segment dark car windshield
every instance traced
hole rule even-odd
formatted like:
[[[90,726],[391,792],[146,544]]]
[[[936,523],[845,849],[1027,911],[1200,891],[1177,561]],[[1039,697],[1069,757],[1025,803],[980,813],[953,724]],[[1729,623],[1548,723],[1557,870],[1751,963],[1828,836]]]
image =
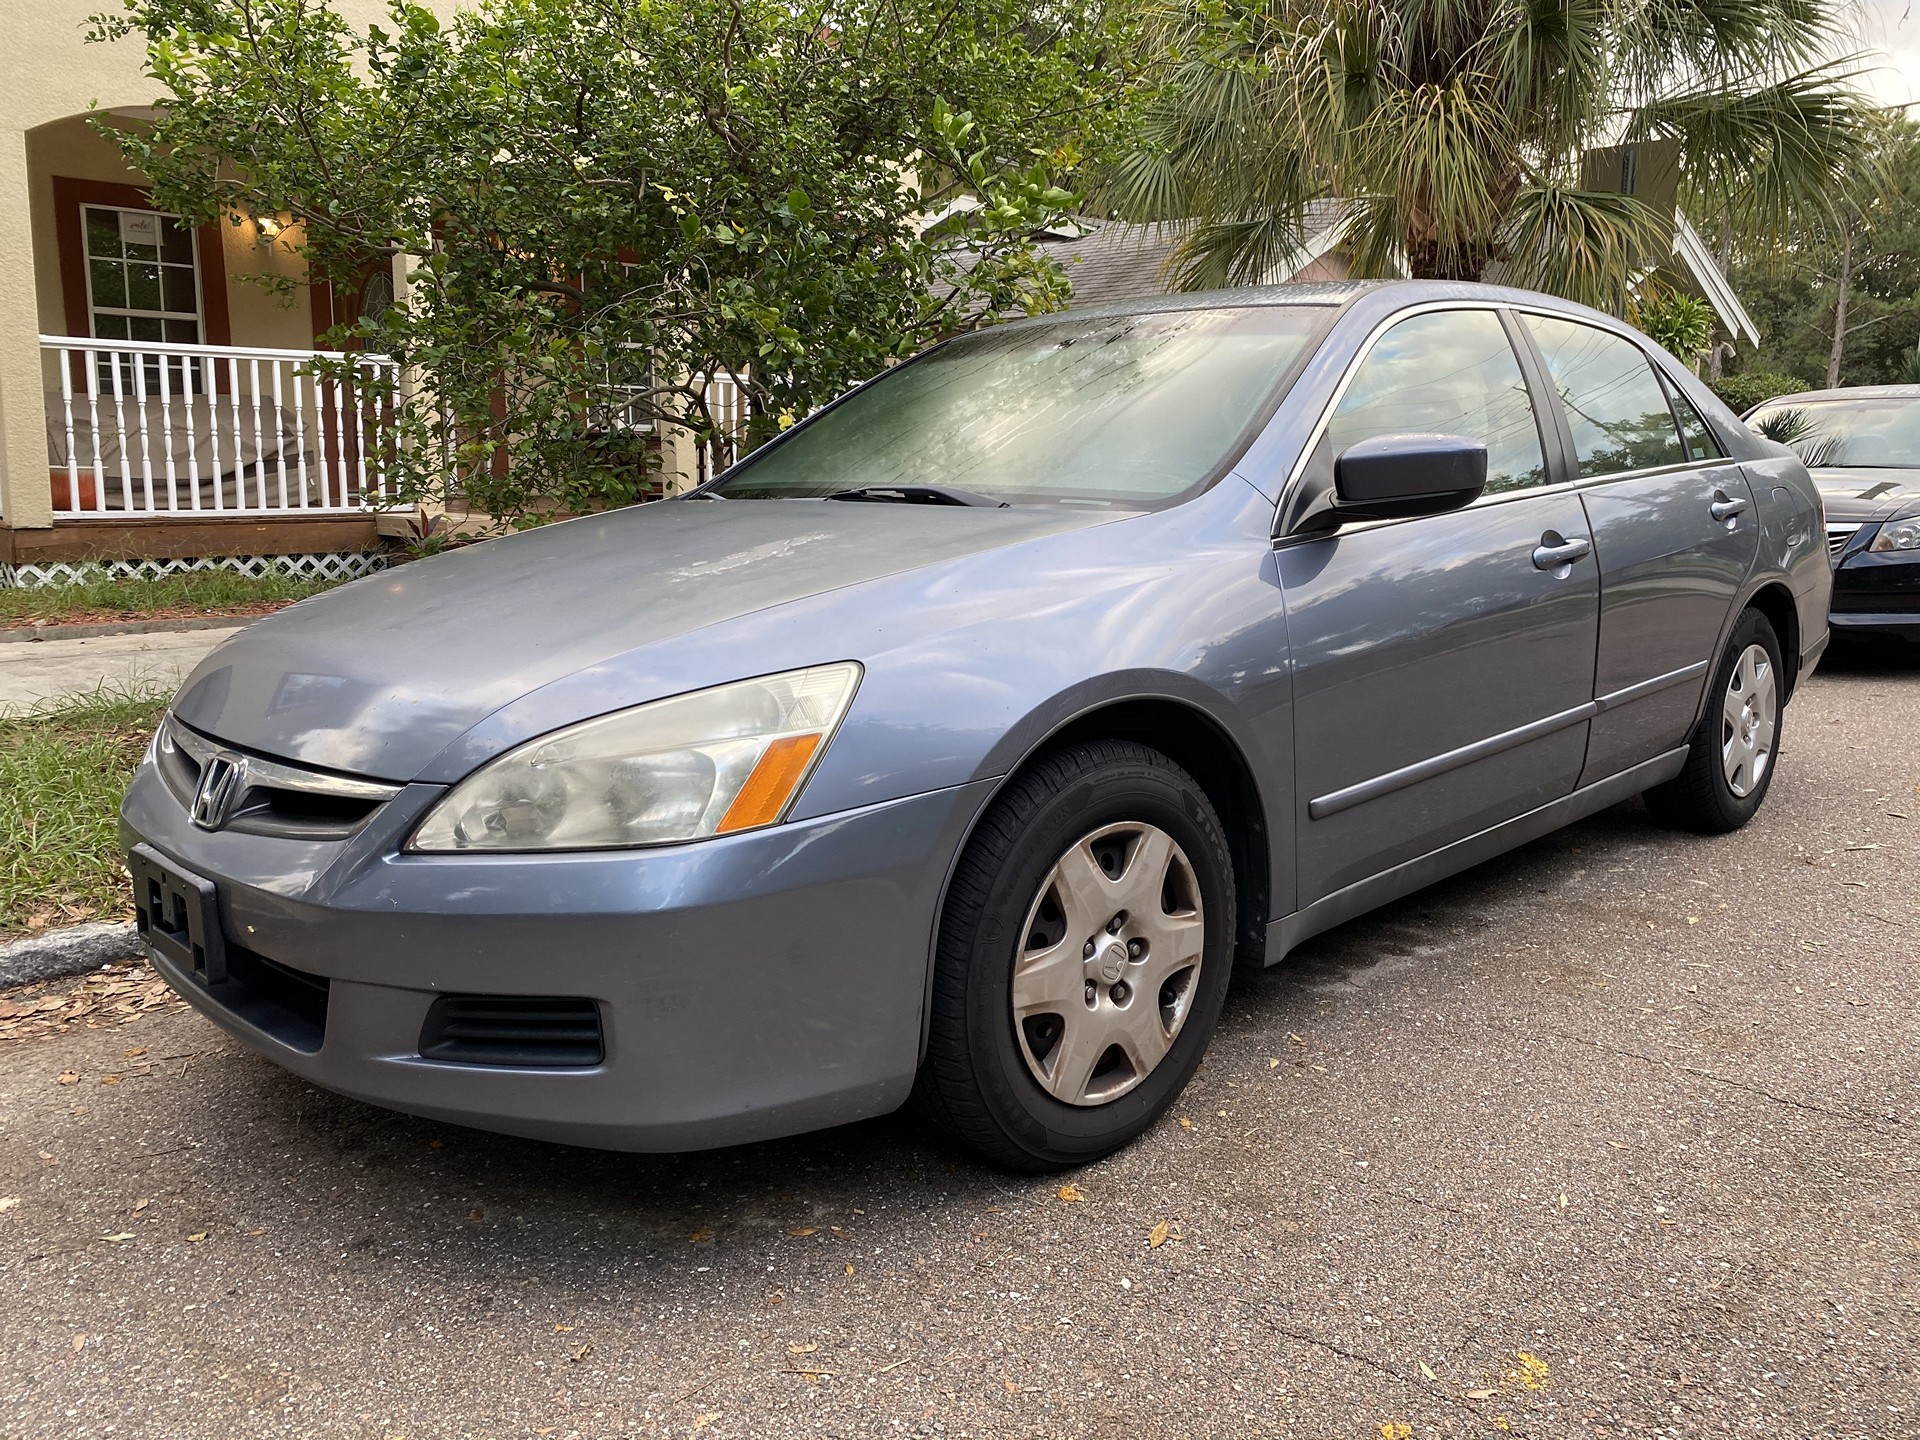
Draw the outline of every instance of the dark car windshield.
[[[992,330],[950,343],[902,366],[747,461],[716,489],[728,499],[821,497],[870,487],[937,486],[1014,504],[1082,501],[1144,508],[1192,489],[1229,457],[1300,351],[1331,316],[1324,307],[1272,306],[1062,319],[1057,322]]]
[[[1920,468],[1920,398],[1865,397],[1857,399],[1790,402],[1770,405],[1749,416],[1748,425],[1760,433],[1790,445],[1808,467],[1875,467]]]

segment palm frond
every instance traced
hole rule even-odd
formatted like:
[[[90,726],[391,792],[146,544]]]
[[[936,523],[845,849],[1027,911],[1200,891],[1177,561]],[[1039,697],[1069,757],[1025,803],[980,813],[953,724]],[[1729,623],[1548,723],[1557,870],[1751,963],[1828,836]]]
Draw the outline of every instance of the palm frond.
[[[1505,254],[1503,279],[1618,313],[1646,256],[1657,254],[1667,240],[1661,216],[1634,196],[1537,183],[1520,189],[1501,237]]]

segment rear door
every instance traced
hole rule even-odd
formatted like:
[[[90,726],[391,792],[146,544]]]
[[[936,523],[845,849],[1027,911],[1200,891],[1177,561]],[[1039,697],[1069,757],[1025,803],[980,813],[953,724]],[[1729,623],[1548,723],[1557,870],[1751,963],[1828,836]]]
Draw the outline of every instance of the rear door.
[[[1347,528],[1328,536],[1281,542],[1276,551],[1295,675],[1297,894],[1301,905],[1565,795],[1573,789],[1585,754],[1598,621],[1598,585],[1579,495],[1568,485],[1552,490],[1536,403],[1500,315],[1488,308],[1428,310],[1397,321],[1377,337],[1353,373],[1309,462],[1327,476],[1338,452],[1371,436],[1415,432],[1461,433],[1484,441],[1490,454],[1487,494],[1474,505],[1452,513]]]
[[[1522,319],[1557,393],[1599,565],[1600,615],[1594,692],[1597,706],[1580,784],[1590,784],[1682,744],[1691,728],[1730,610],[1756,557],[1760,524],[1750,489],[1738,465],[1726,458],[1692,403],[1662,379],[1644,351],[1621,335],[1562,317],[1528,313]]]

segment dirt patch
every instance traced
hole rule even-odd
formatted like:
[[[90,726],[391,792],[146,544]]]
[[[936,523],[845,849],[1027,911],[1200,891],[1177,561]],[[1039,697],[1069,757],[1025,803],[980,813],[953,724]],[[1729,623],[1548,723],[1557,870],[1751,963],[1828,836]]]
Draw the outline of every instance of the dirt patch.
[[[285,607],[290,601],[269,601],[213,608],[189,606],[164,606],[131,611],[109,610],[85,610],[62,613],[58,620],[0,619],[0,631],[35,630],[56,631],[68,626],[112,625],[135,623],[217,619],[246,619],[261,616]]]
[[[108,967],[79,978],[48,981],[0,993],[0,1042],[39,1038],[52,1034],[115,1027],[142,1015],[181,1009],[185,1004],[144,960]]]

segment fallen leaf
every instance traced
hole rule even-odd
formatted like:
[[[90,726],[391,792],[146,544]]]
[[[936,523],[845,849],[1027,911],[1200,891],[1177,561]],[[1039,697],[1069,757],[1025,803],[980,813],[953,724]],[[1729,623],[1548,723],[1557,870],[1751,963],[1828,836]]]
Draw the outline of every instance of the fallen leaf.
[[[571,1363],[581,1363],[594,1349],[594,1343],[590,1341],[583,1344],[573,1351],[571,1355]]]
[[[692,1233],[689,1238],[690,1242],[696,1244],[711,1241],[714,1233],[709,1229],[700,1229]]]
[[[80,1072],[69,1070],[60,1073],[57,1079],[57,1084],[69,1086],[77,1084],[80,1078]]]
[[[1163,1219],[1154,1226],[1148,1234],[1147,1243],[1150,1249],[1158,1248],[1168,1240],[1170,1233],[1170,1221]]]
[[[575,1328],[574,1324],[566,1323],[556,1323],[553,1330],[557,1333],[571,1333]]]
[[[1181,1117],[1178,1122],[1181,1129],[1191,1131],[1193,1127],[1193,1123],[1191,1119],[1186,1117]]]
[[[705,1428],[719,1418],[725,1412],[709,1412],[697,1416],[693,1423],[692,1430],[696,1432]]]
[[[1055,1192],[1057,1199],[1064,1203],[1079,1203],[1085,1199],[1085,1192],[1076,1185],[1069,1184],[1059,1187]]]
[[[189,1234],[185,1239],[190,1243],[197,1243],[204,1242],[208,1237],[209,1232],[202,1231]]]
[[[1425,1379],[1431,1381],[1437,1378],[1434,1371],[1424,1360],[1417,1361],[1419,1370]]]
[[[855,1273],[855,1268],[851,1263],[847,1263],[844,1267],[846,1276],[853,1276]]]
[[[1525,1389],[1536,1391],[1546,1389],[1551,1370],[1546,1362],[1527,1352],[1518,1352],[1516,1356],[1518,1363],[1517,1379]]]
[[[98,1083],[103,1086],[116,1086],[121,1083],[121,1076],[117,1074],[109,1074],[101,1076]]]
[[[127,1048],[123,1053],[126,1058],[139,1058],[148,1054],[147,1049],[141,1047]]]
[[[1411,1425],[1403,1422],[1385,1422],[1380,1425],[1379,1433],[1383,1440],[1412,1440],[1413,1433]]]
[[[86,1342],[87,1338],[86,1334],[84,1332],[73,1334],[71,1345],[71,1349],[76,1353],[82,1350]]]
[[[1466,1395],[1468,1399],[1481,1400],[1492,1398],[1496,1395],[1497,1391],[1491,1388],[1466,1391]]]
[[[810,1342],[803,1344],[789,1344],[787,1348],[790,1355],[798,1355],[814,1353],[820,1348],[818,1342]]]
[[[1021,1388],[1018,1383],[1011,1379],[1005,1379],[1003,1382],[1004,1387],[1009,1394],[1018,1394]]]
[[[1280,1061],[1274,1057],[1269,1057],[1268,1064],[1270,1069],[1279,1067]]]
[[[106,1241],[115,1244],[135,1238],[132,1232],[104,1233],[101,1238]]]
[[[20,1197],[16,1196],[0,1197],[0,1213],[4,1213],[18,1206],[21,1202]]]
[[[800,1226],[788,1228],[785,1233],[789,1236],[797,1238],[803,1238],[817,1234],[817,1227]]]

